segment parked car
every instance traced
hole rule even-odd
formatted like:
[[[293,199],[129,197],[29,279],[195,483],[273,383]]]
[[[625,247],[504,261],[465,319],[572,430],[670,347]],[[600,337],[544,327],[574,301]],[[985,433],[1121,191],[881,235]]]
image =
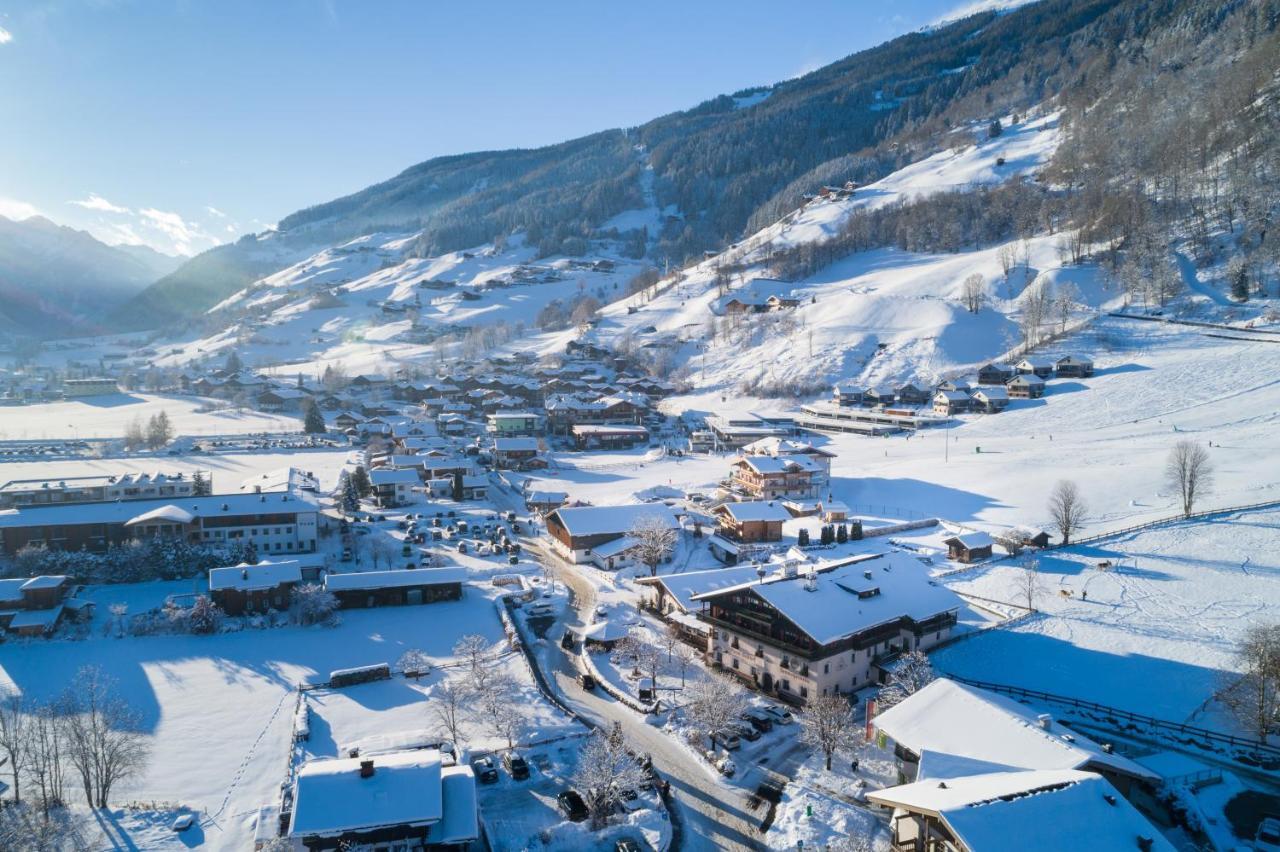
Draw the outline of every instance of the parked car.
[[[529,778],[530,773],[528,765],[524,758],[520,755],[514,752],[505,752],[502,758],[502,764],[514,780],[523,780]]]
[[[640,797],[637,791],[633,790],[625,790],[620,794],[619,806],[622,812],[629,813],[633,813],[642,809],[645,807],[645,802]]]
[[[492,757],[485,756],[474,759],[472,763],[473,771],[477,779],[482,783],[488,784],[497,782],[499,779],[499,773],[496,765]]]
[[[773,727],[773,720],[771,716],[763,711],[755,708],[751,708],[741,714],[740,718],[750,724],[758,731],[762,733],[771,731]]]
[[[584,690],[594,690],[597,684],[595,678],[589,674],[584,673],[579,676],[579,683]]]
[[[727,751],[738,750],[741,746],[741,741],[737,734],[729,730],[719,730],[713,736],[713,742],[719,745]]]
[[[773,720],[775,724],[780,724],[785,725],[790,724],[794,721],[794,717],[786,708],[776,705],[769,705],[765,707],[763,712],[767,713]]]
[[[726,730],[731,731],[736,734],[741,738],[753,742],[760,739],[761,733],[753,726],[746,722],[734,722],[726,726]]]
[[[557,794],[557,802],[561,810],[570,821],[579,822],[586,820],[589,815],[588,810],[582,798],[576,791],[569,789]]]
[[[641,847],[636,841],[630,838],[621,838],[615,842],[614,848],[614,852],[641,852]]]
[[[457,545],[457,552],[461,554],[468,554],[468,546],[466,541],[459,541]]]

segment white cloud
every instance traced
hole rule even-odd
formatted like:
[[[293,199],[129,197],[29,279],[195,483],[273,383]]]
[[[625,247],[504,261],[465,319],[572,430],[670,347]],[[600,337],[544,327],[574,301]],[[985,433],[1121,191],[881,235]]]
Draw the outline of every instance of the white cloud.
[[[107,213],[120,214],[130,214],[133,212],[128,208],[116,205],[96,194],[91,192],[87,199],[77,200],[73,200],[68,203],[82,207],[86,209]]]
[[[13,39],[12,33],[0,26],[0,45],[6,44],[12,41]]]
[[[195,225],[186,222],[178,213],[150,208],[143,208],[139,211],[143,224],[165,235],[172,241],[174,250],[181,254],[193,254],[193,242],[212,240],[216,243],[216,239],[209,237]]]
[[[208,213],[213,216],[218,218],[223,219],[227,218],[227,214],[223,212],[212,206],[206,206],[205,208]]]
[[[32,204],[14,199],[0,197],[0,216],[17,221],[40,215],[40,211]]]

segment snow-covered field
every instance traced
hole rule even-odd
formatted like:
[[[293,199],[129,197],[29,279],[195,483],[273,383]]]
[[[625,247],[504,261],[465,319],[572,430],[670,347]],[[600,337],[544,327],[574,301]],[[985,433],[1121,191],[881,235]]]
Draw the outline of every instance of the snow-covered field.
[[[1044,587],[1035,604],[1042,614],[1005,629],[990,631],[937,652],[934,663],[947,672],[1080,698],[1162,718],[1226,730],[1233,727],[1216,706],[1206,706],[1235,668],[1235,640],[1248,624],[1280,620],[1280,561],[1275,546],[1280,534],[1280,508],[1227,516],[1207,521],[1179,522],[1045,554],[1038,561]],[[1017,600],[1014,589],[1023,571],[1009,561],[949,579],[953,589],[999,600]],[[1098,570],[1100,562],[1110,562],[1113,568]]]
[[[225,402],[190,396],[163,395],[140,393],[123,393],[112,395],[30,405],[0,408],[0,440],[120,438],[130,422],[137,418],[144,422],[163,411],[169,416],[175,435],[190,436],[251,433],[269,431],[297,431],[301,429],[301,419],[290,415],[270,414],[249,410],[239,411],[229,408],[213,411],[200,411],[209,405],[224,406]]]

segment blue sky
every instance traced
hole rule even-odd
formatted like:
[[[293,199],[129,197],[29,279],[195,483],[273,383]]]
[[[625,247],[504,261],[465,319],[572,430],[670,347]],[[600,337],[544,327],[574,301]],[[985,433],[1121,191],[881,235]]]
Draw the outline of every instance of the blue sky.
[[[791,77],[922,26],[968,4],[962,0],[807,0],[797,3],[695,0],[643,2],[340,2],[336,0],[48,0],[0,0],[0,214],[18,218],[38,213],[111,242],[143,242],[161,250],[189,254],[268,226],[296,209],[352,192],[435,155],[545,144],[612,127],[632,126],[715,95]]]

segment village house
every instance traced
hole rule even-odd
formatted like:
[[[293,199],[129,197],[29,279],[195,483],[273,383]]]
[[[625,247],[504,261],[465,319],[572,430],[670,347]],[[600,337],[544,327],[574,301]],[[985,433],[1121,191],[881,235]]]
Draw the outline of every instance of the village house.
[[[302,470],[289,466],[246,478],[241,482],[240,491],[255,493],[269,493],[295,491],[317,493],[319,489],[319,481],[313,472]]]
[[[714,511],[717,522],[717,532],[709,539],[709,548],[716,558],[728,564],[736,564],[742,555],[742,545],[757,545],[781,542],[783,524],[791,518],[791,513],[780,503],[772,501],[750,501],[746,502],[727,502],[716,507]]]
[[[939,389],[933,394],[933,409],[935,413],[945,416],[949,416],[966,411],[971,407],[972,401],[969,395],[961,391],[955,390],[945,390]]]
[[[301,389],[289,387],[269,387],[259,392],[254,398],[254,404],[256,408],[262,411],[275,413],[280,412],[296,412],[301,410],[304,400],[311,399],[311,394]]]
[[[648,441],[650,433],[646,427],[635,425],[612,425],[576,424],[570,428],[576,446],[579,450],[598,449],[626,449]]]
[[[464,763],[444,767],[440,750],[418,749],[365,756],[308,760],[298,768],[292,787],[293,810],[287,835],[308,850],[330,850],[360,848],[435,850],[464,848],[479,837],[476,783],[472,768]]]
[[[911,382],[907,382],[894,388],[894,393],[897,403],[904,406],[926,405],[930,398],[930,391]]]
[[[744,564],[705,570],[636,578],[641,607],[654,611],[678,629],[683,637],[705,654],[713,630],[709,625],[695,616],[702,606],[692,598],[697,595],[732,587],[758,579],[759,566]]]
[[[522,436],[539,434],[543,429],[543,417],[536,413],[527,411],[497,410],[487,415],[487,430],[499,436]]]
[[[805,499],[817,497],[821,488],[814,481],[816,475],[821,483],[824,478],[821,466],[804,455],[770,456],[752,455],[738,457],[732,464],[729,483],[730,487],[756,500]]]
[[[168,500],[144,500],[107,503],[32,506],[0,511],[0,547],[9,557],[28,544],[59,550],[105,552],[110,546],[134,539],[172,536],[194,544],[252,544],[260,554],[302,553],[315,551],[320,507],[309,494],[286,492],[270,494],[226,494]]]
[[[1055,362],[1056,375],[1061,378],[1075,378],[1088,377],[1094,375],[1094,365],[1092,360],[1087,358],[1073,355],[1064,355]]]
[[[896,393],[893,388],[883,387],[873,387],[865,390],[863,394],[863,400],[865,404],[875,406],[892,406],[896,400]]]
[[[318,582],[323,569],[322,561],[295,559],[276,561],[265,560],[253,565],[243,563],[238,565],[211,569],[208,576],[210,599],[229,615],[236,616],[248,613],[263,613],[271,609],[284,610],[290,606],[292,590],[302,582]]]
[[[863,404],[865,390],[860,387],[846,384],[844,385],[836,385],[833,389],[833,401],[835,405],[844,407],[859,406]]]
[[[742,448],[742,455],[747,456],[768,456],[776,458],[801,457],[808,459],[821,469],[821,474],[815,472],[813,480],[815,486],[824,487],[830,473],[832,461],[836,456],[834,452],[818,447],[807,441],[791,438],[772,436],[750,443]]]
[[[70,586],[70,579],[63,575],[42,575],[30,578],[0,579],[0,633],[7,632],[16,636],[27,637],[48,636],[54,631],[68,609],[77,611],[81,608],[66,596]]]
[[[1007,365],[992,363],[988,363],[979,369],[977,373],[977,381],[979,385],[1005,385],[1008,380],[1013,377],[1015,372],[1013,368]]]
[[[593,561],[594,550],[628,535],[639,522],[653,519],[673,530],[680,530],[680,524],[670,507],[659,503],[615,506],[602,506],[564,507],[553,510],[546,518],[546,529],[552,540],[554,550],[565,559],[576,565]]]
[[[374,497],[379,507],[388,508],[402,506],[413,501],[415,497],[414,490],[421,490],[423,481],[417,470],[410,468],[399,469],[379,468],[368,472],[370,483],[373,487]]]
[[[466,572],[461,566],[372,571],[339,574],[329,573],[324,578],[324,589],[333,594],[342,608],[362,608],[395,605],[413,605],[461,599]]]
[[[1009,397],[1013,399],[1035,399],[1044,396],[1046,382],[1036,374],[1027,373],[1017,375],[1010,379],[1006,386]]]
[[[1054,363],[1045,358],[1035,357],[1029,357],[1021,360],[1015,366],[1016,373],[1022,375],[1034,375],[1044,379],[1050,377],[1054,371]]]
[[[494,442],[493,456],[495,465],[499,468],[520,470],[525,468],[527,463],[537,458],[540,452],[540,444],[539,439],[532,437],[497,437]]]
[[[1010,398],[1007,387],[994,386],[982,386],[976,389],[972,395],[973,407],[977,410],[987,413],[997,413],[1007,408]]]
[[[787,561],[780,573],[691,597],[703,607],[696,615],[714,629],[707,653],[711,661],[757,689],[796,705],[818,695],[852,692],[881,680],[886,663],[905,650],[927,650],[950,636],[962,603],[953,592],[932,582],[926,567],[911,555],[897,552],[801,567]]]
[[[794,421],[786,422],[780,419],[754,412],[729,416],[713,415],[706,417],[706,424],[714,436],[714,446],[718,449],[737,449],[764,438],[773,437],[785,437],[793,431]]]
[[[950,537],[942,542],[948,547],[948,559],[967,564],[992,557],[993,539],[985,532],[971,532]]]
[[[35,506],[65,503],[82,503],[135,500],[192,496],[196,487],[194,479],[185,473],[135,473],[109,475],[12,480],[0,487],[0,509],[24,506]],[[205,481],[210,484],[211,478],[206,473]]]

